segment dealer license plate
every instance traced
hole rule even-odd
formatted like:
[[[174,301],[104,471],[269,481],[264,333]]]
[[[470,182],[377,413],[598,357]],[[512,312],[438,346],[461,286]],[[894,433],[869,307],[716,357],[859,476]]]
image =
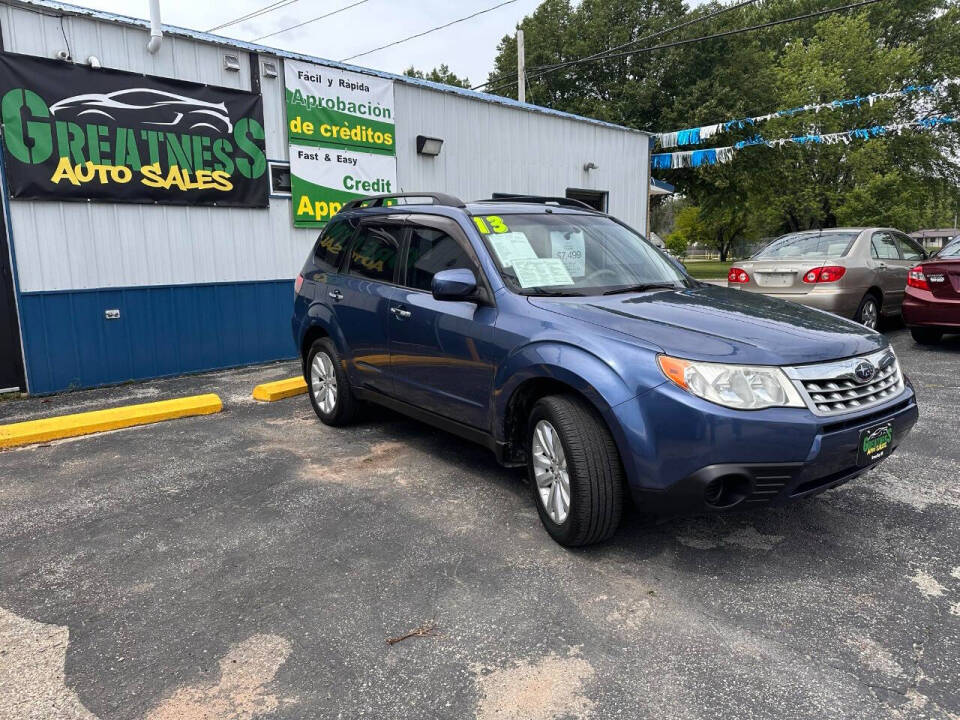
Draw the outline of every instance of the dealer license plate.
[[[862,466],[874,463],[886,457],[892,452],[893,432],[893,424],[889,422],[884,424],[865,429],[860,432],[858,455],[858,464]]]

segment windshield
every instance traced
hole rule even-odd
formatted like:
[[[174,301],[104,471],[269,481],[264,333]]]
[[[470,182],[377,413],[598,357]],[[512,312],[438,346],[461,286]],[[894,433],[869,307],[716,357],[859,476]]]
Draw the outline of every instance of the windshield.
[[[649,289],[653,287],[691,287],[696,284],[666,257],[636,233],[605,216],[558,213],[477,215],[473,218],[505,282],[513,291],[527,295],[591,295]]]
[[[845,256],[859,234],[859,232],[827,231],[811,233],[809,232],[788,234],[773,241],[754,255],[752,259],[794,259],[817,258],[837,258]]]

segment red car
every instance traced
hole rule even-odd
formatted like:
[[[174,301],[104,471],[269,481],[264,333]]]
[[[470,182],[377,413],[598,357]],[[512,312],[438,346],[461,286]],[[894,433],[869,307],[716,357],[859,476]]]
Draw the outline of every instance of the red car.
[[[918,343],[935,344],[948,332],[960,333],[960,242],[955,241],[946,246],[934,257],[910,270],[902,308],[903,318],[913,337]]]

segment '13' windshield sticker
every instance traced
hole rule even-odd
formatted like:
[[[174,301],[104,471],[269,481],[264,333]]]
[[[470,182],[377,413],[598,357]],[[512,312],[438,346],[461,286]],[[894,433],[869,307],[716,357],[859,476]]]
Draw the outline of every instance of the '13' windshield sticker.
[[[498,216],[486,216],[485,218],[475,217],[473,219],[480,232],[486,235],[493,233],[504,233],[509,232],[509,228],[504,222],[502,218]]]

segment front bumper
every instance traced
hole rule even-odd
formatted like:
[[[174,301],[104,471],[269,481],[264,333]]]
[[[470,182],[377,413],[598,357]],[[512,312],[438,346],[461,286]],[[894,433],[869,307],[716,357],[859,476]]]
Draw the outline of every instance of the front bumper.
[[[913,388],[908,381],[902,393],[888,402],[864,412],[821,418],[802,408],[780,408],[750,412],[728,410],[696,398],[671,384],[661,386],[633,403],[639,414],[631,418],[630,402],[617,407],[620,421],[641,423],[620,428],[629,449],[623,458],[634,500],[643,511],[666,515],[695,513],[781,504],[827,490],[857,477],[876,465],[858,466],[860,430],[891,421],[894,433],[893,450],[906,438],[919,417]],[[707,502],[710,482],[718,478],[735,479],[740,497],[728,508]]]

